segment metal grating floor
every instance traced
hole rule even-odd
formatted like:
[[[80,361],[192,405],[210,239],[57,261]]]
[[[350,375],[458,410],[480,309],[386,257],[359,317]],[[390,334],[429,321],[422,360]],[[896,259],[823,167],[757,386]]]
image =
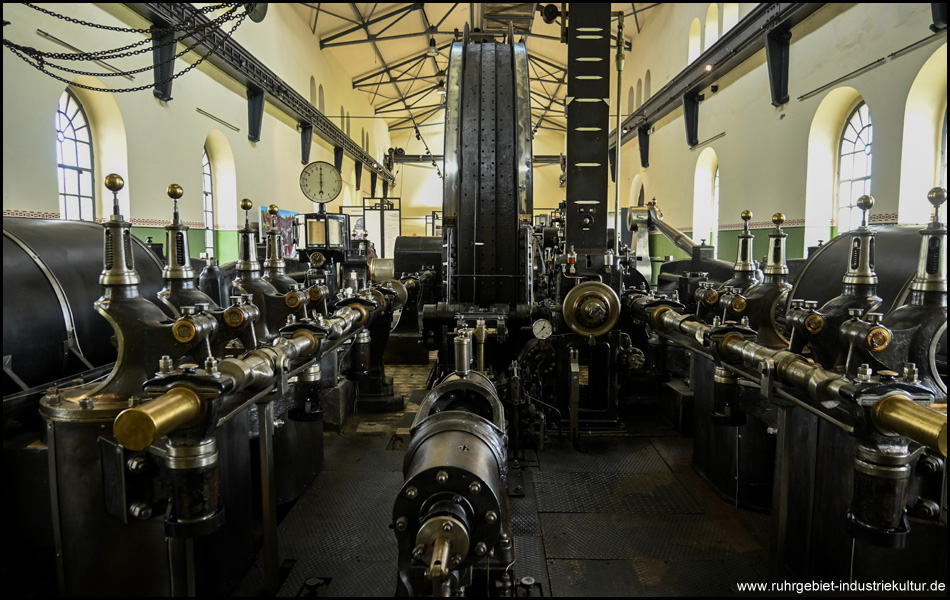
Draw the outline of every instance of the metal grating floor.
[[[521,460],[524,496],[510,499],[517,559],[514,569],[517,577],[533,577],[547,596],[692,596],[729,594],[737,582],[765,581],[768,517],[731,507],[706,488],[690,467],[691,440],[670,436],[667,429],[657,437],[630,436],[584,437],[582,454],[554,436],[544,451]],[[279,549],[283,578],[277,596],[392,596],[395,589],[397,551],[390,523],[393,499],[402,483],[402,450],[387,450],[389,435],[325,435],[326,459],[324,469],[282,520],[279,527]],[[260,596],[263,575],[255,565],[232,593],[236,596]]]

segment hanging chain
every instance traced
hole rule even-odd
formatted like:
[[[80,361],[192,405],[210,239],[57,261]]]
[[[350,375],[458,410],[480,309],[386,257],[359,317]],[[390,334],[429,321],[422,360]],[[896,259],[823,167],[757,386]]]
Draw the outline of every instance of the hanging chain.
[[[57,13],[33,4],[24,3],[24,5],[37,11],[56,18],[75,24],[87,27],[118,32],[137,33],[148,35],[153,33],[153,29],[128,28],[98,24],[80,20]],[[230,4],[220,4],[210,5],[194,11],[199,14],[206,14],[226,6],[235,7],[243,6],[239,4],[228,3]],[[173,27],[159,29],[159,34],[169,33],[178,30]]]
[[[158,87],[182,76],[199,65],[218,50],[225,40],[229,39],[238,27],[248,15],[248,11],[245,12],[237,17],[236,21],[229,31],[218,40],[209,50],[208,54],[199,58],[196,62],[190,65],[178,73],[158,82],[131,88],[118,88],[110,89],[90,86],[72,81],[47,70],[47,64],[41,57],[37,58],[24,51],[22,52],[4,40],[4,45],[20,58],[38,70],[68,85],[92,91],[105,92],[135,92]],[[180,56],[201,42],[198,42],[185,51],[159,64],[164,64]],[[108,76],[125,75],[125,72],[112,74],[100,73],[90,73],[96,76]],[[155,68],[158,64],[131,72],[135,73]],[[176,29],[165,29],[166,32],[179,31]],[[50,65],[63,70],[70,71],[62,67]]]
[[[123,28],[90,23],[55,13],[33,5],[27,4],[31,8],[75,24],[114,31],[140,33],[151,37],[122,48],[85,53],[44,53],[33,48],[19,45],[4,38],[3,44],[20,58],[38,70],[68,85],[92,91],[119,92],[134,92],[159,87],[189,72],[215,53],[243,22],[254,4],[222,4],[205,7],[194,12],[199,15],[224,7],[230,7],[227,11],[214,20],[185,29],[177,27],[141,29]],[[104,89],[74,82],[49,71],[48,67],[75,74],[102,77],[124,76],[149,71],[173,61],[191,51],[215,33],[215,28],[231,20],[236,21],[228,32],[211,47],[208,53],[181,71],[159,82],[131,88]],[[49,60],[95,60],[123,58],[140,54],[177,43],[188,37],[193,37],[199,32],[206,32],[192,44],[173,56],[151,66],[129,71],[106,73],[79,71],[51,63]],[[165,42],[123,54],[121,52],[149,42],[156,37],[174,32],[182,32],[177,37]],[[233,16],[241,7],[245,7],[243,13]]]
[[[154,39],[163,35],[181,31],[181,35],[156,47],[161,47],[174,43],[208,29],[222,26],[227,22],[234,18],[234,14],[242,5],[221,5],[212,7],[231,6],[227,11],[215,19],[206,23],[196,25],[188,29],[179,27],[140,29],[111,28],[116,31],[140,33],[149,37],[117,49],[75,53],[58,53],[44,52],[28,47],[16,45],[4,39],[4,45],[14,46],[19,50],[24,53],[46,61],[53,60],[108,60],[123,58],[147,52],[153,48],[143,48],[133,52],[122,53],[128,50],[146,44]],[[81,21],[60,15],[55,15],[59,18],[86,26],[86,22]],[[109,28],[109,26],[98,25],[99,28]],[[49,12],[38,8],[42,12]]]

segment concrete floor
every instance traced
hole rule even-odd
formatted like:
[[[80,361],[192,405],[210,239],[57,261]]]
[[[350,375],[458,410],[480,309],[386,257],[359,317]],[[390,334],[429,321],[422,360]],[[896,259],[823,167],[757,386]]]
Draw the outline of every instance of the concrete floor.
[[[691,467],[692,441],[681,437],[659,418],[646,414],[624,434],[582,438],[583,454],[553,433],[544,453],[529,453],[520,464],[524,496],[510,499],[517,561],[513,568],[517,578],[532,577],[547,596],[704,596],[733,594],[737,582],[767,581],[768,517],[728,505],[704,484]],[[397,549],[390,525],[393,500],[402,483],[403,451],[392,435],[412,421],[412,414],[395,413],[383,415],[359,415],[340,433],[326,433],[324,469],[279,524],[279,546],[283,580],[276,595],[391,596],[395,590]],[[428,366],[393,367],[398,392],[417,389],[426,383]],[[263,577],[256,565],[234,591],[235,596],[260,595]],[[418,406],[410,402],[406,412],[412,413]]]

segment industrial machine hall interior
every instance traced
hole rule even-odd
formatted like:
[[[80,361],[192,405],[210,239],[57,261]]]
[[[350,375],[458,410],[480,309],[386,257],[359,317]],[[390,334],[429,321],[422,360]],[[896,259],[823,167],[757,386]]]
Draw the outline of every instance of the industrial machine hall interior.
[[[945,596],[947,569],[947,5],[910,3],[346,4],[4,3],[3,10],[3,503],[7,517],[4,583],[16,596],[686,596],[823,593]]]

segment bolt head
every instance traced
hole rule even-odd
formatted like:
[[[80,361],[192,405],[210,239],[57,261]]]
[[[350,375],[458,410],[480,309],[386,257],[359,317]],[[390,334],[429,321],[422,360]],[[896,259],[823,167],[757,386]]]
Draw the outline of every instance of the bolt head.
[[[401,532],[406,530],[408,525],[408,520],[404,517],[399,517],[396,521],[395,525],[395,529]]]
[[[444,471],[439,471],[436,476],[436,479],[437,483],[441,484],[445,484],[447,482],[448,478],[448,473]]]
[[[487,551],[487,547],[485,543],[484,542],[480,542],[475,546],[475,551],[476,555],[480,556],[484,556],[485,555]]]
[[[406,489],[405,494],[407,498],[412,499],[416,498],[418,494],[418,491],[416,487],[410,486],[410,487]]]
[[[488,511],[485,516],[485,519],[486,523],[490,524],[494,524],[497,520],[497,514],[493,511]]]
[[[443,523],[442,527],[443,531],[448,532],[452,531],[453,527],[453,523],[447,521],[447,522]]]
[[[475,494],[479,494],[481,490],[481,485],[478,481],[474,481],[469,485],[469,489],[470,493]]]

